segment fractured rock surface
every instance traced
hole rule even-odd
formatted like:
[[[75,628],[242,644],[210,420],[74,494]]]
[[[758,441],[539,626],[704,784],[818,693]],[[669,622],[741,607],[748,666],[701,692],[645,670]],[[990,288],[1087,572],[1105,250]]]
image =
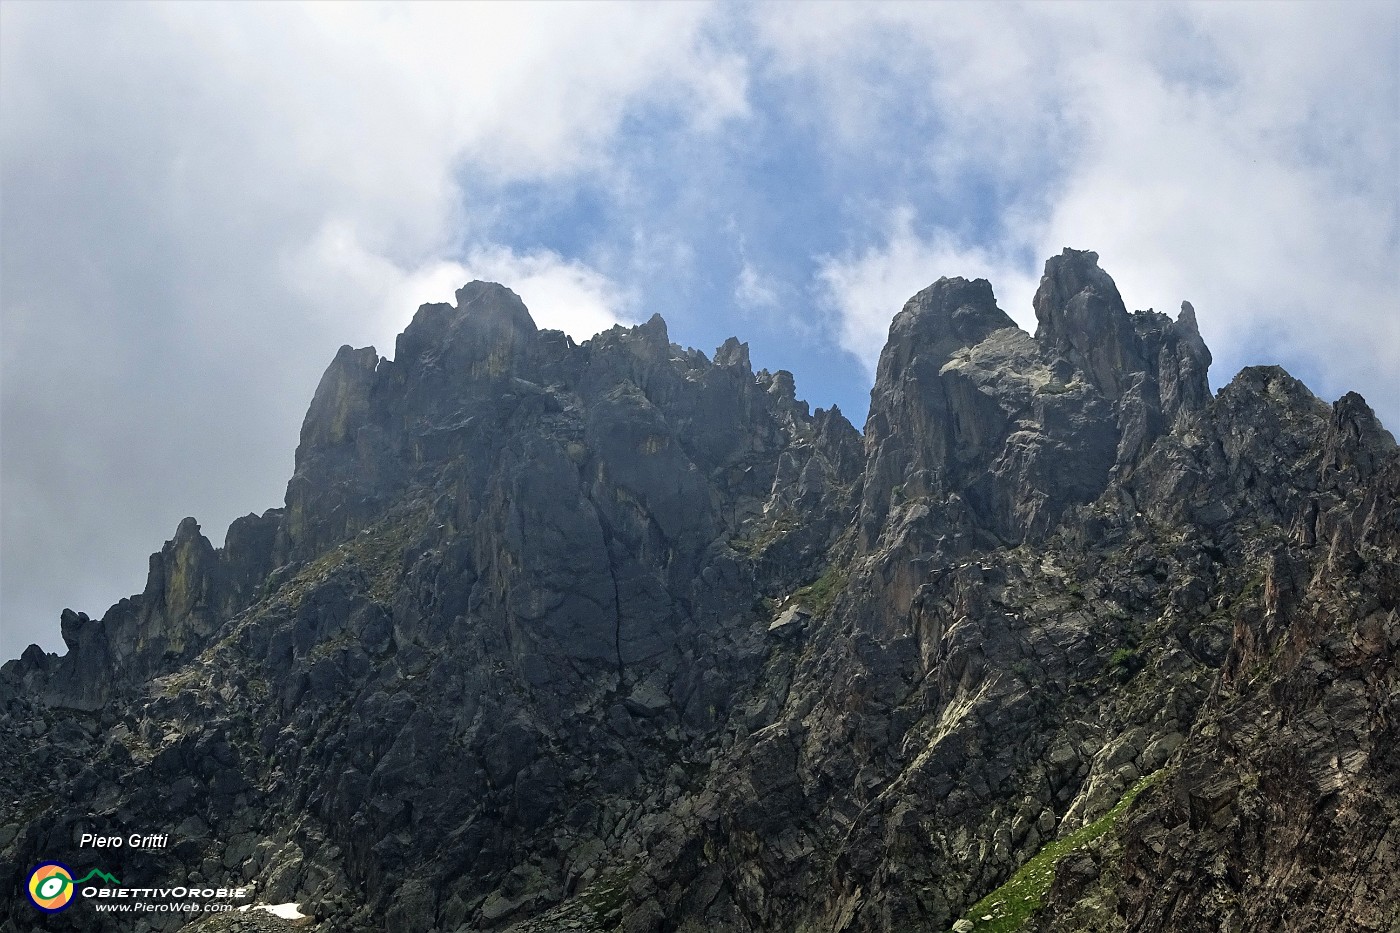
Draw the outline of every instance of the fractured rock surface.
[[[170,832],[169,848],[104,852],[104,868],[126,880],[250,885],[259,903],[300,903],[306,931],[881,931],[966,929],[965,912],[1047,846],[1103,819],[1133,791],[1113,829],[1061,859],[1028,928],[1048,930],[1385,930],[1400,925],[1400,696],[1393,662],[1400,639],[1400,459],[1394,440],[1355,393],[1329,406],[1276,366],[1246,369],[1212,398],[1195,313],[1129,312],[1095,253],[1069,250],[1047,262],[1028,336],[997,305],[988,282],[943,278],[912,298],[891,324],[863,436],[836,409],[809,411],[786,372],[753,372],[747,346],[731,339],[711,357],[671,343],[661,317],[582,342],[537,327],[514,292],[478,281],[417,312],[388,362],[370,348],[339,351],[311,401],[283,507],[236,521],[219,548],[188,518],[151,562],[146,589],[97,618],[65,610],[63,657],[32,648],[0,671],[1,855],[12,866],[76,857],[80,833]],[[45,930],[175,930],[187,916],[98,914],[82,903],[43,920]],[[33,930],[36,918],[15,875],[0,931]],[[282,923],[241,914],[190,929]]]

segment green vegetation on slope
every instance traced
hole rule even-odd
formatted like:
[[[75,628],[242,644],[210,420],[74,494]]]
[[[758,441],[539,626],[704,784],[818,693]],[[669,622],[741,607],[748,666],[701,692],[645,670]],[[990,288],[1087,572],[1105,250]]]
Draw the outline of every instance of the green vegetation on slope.
[[[1018,933],[1042,907],[1044,898],[1053,883],[1058,862],[1067,855],[1088,845],[1116,828],[1121,816],[1132,804],[1143,790],[1160,780],[1166,769],[1160,769],[1138,781],[1105,815],[1065,837],[1048,843],[1006,882],[970,907],[961,918],[973,923],[975,933]]]
[[[848,574],[834,567],[827,570],[818,580],[798,590],[793,596],[793,600],[802,603],[815,617],[822,617],[828,613],[837,596],[843,591],[848,581]]]

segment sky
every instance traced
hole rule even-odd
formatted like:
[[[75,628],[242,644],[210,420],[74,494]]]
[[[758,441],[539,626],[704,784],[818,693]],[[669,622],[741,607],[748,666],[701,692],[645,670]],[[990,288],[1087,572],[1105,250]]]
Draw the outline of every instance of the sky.
[[[148,558],[189,514],[217,546],[234,517],[281,505],[301,421],[320,375],[341,344],[374,345],[386,357],[419,303],[444,300],[473,277],[503,282],[521,294],[539,324],[584,337],[661,312],[674,342],[710,351],[731,334],[749,342],[755,367],[794,372],[800,397],[863,422],[874,368],[891,319],[911,294],[943,275],[988,278],[1004,310],[1033,331],[1031,299],[1045,259],[1067,246],[1096,250],[1131,308],[1195,306],[1220,388],[1244,365],[1280,363],[1327,401],[1359,390],[1393,431],[1400,426],[1400,3],[586,4],[75,3],[6,0],[0,7],[0,661],[34,643],[61,653],[58,618],[65,606],[95,615],[144,586]]]

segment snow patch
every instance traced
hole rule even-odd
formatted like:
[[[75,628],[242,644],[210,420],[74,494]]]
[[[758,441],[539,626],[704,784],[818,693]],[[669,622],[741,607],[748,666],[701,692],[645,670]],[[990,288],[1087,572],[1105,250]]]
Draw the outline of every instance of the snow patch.
[[[300,912],[299,903],[283,903],[285,904],[269,905],[263,904],[242,906],[237,909],[241,912],[245,912],[251,909],[258,909],[266,911],[284,919],[291,920],[302,919],[308,916]]]

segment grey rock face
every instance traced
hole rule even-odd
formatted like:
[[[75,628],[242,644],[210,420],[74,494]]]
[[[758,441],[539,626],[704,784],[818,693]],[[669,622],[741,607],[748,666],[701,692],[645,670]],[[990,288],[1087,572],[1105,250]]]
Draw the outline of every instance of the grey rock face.
[[[173,830],[169,850],[114,852],[104,867],[124,878],[252,883],[262,902],[298,901],[315,930],[871,931],[964,929],[1007,907],[1005,881],[1054,839],[1068,846],[1035,921],[1041,929],[1385,929],[1399,900],[1394,783],[1400,460],[1394,440],[1358,395],[1327,405],[1276,366],[1247,369],[1212,399],[1194,313],[1129,312],[1093,253],[1068,250],[1046,263],[1033,338],[997,307],[988,282],[943,278],[911,299],[890,326],[863,438],[836,409],[808,411],[787,372],[753,372],[747,346],[731,338],[711,358],[672,343],[660,316],[580,343],[535,326],[517,295],[496,284],[469,283],[450,304],[423,305],[387,362],[371,348],[339,350],[310,403],[284,508],[237,520],[218,549],[187,519],[152,561],[146,589],[96,619],[66,610],[63,657],[32,649],[0,670],[1,856],[14,865],[73,854],[77,833]],[[50,930],[174,929],[185,917],[132,921],[79,906],[48,921]],[[5,906],[0,931],[33,927],[22,897]]]
[[[928,533],[939,538],[963,540],[965,549],[1043,539],[1070,509],[1100,497],[1112,477],[1130,474],[1161,435],[1202,409],[1210,398],[1206,377],[1211,357],[1200,338],[1192,307],[1185,302],[1177,322],[1152,312],[1127,313],[1111,278],[1098,267],[1096,253],[1069,250],[1049,260],[1034,302],[1040,326],[1034,339],[1021,332],[996,304],[985,280],[944,279],[914,297],[895,320],[879,366],[866,433],[869,458],[861,520],[867,547],[875,547],[878,529],[891,527],[889,492],[895,489],[902,502],[926,501],[938,515]]]

